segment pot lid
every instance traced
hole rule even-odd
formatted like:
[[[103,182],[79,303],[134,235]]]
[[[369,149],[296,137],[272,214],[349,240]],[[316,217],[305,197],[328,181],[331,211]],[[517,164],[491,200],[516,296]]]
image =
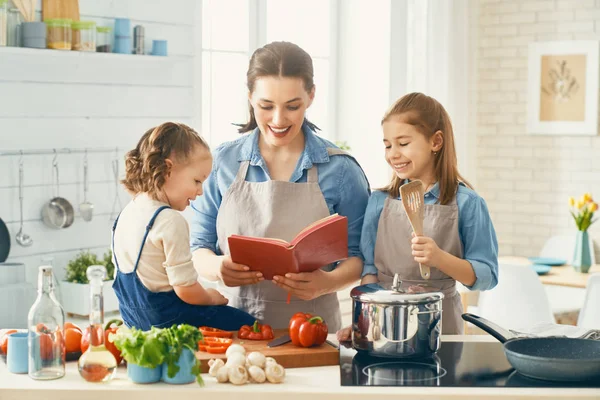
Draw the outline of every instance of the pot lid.
[[[443,299],[445,295],[433,288],[413,284],[415,283],[401,282],[396,276],[393,283],[375,283],[363,285],[353,288],[350,294],[353,299],[365,303],[390,304],[427,304],[437,302]]]

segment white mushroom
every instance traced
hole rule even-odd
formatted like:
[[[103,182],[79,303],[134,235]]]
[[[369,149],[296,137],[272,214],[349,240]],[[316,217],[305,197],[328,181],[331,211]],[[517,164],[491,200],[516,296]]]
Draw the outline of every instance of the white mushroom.
[[[225,366],[220,367],[216,372],[216,376],[217,382],[221,383],[225,383],[228,382],[229,378],[229,367]]]
[[[226,364],[229,367],[244,366],[246,362],[246,358],[244,354],[238,353],[234,353],[229,356],[228,356]]]
[[[247,355],[247,364],[257,366],[261,368],[265,368],[266,360],[266,358],[264,354],[254,351],[256,352],[252,352]]]
[[[270,357],[266,357],[265,360],[265,368],[269,366],[270,365],[276,365],[277,363],[277,362],[274,358]]]
[[[250,376],[251,380],[257,383],[261,383],[265,382],[266,378],[266,375],[264,370],[258,366],[254,365],[252,365],[248,368],[248,372]]]
[[[246,369],[243,365],[238,365],[233,367],[229,368],[228,376],[230,382],[236,385],[240,385],[245,384],[248,380],[248,373]]]
[[[266,367],[265,372],[267,380],[272,383],[282,383],[285,377],[285,370],[281,365],[277,364],[271,364]]]
[[[210,366],[209,371],[209,375],[215,377],[217,376],[217,373],[219,369],[225,365],[224,361],[221,359],[211,359],[208,364]]]
[[[232,354],[237,353],[246,354],[246,350],[245,349],[242,345],[238,344],[233,344],[229,346],[226,351],[226,357],[229,358]]]

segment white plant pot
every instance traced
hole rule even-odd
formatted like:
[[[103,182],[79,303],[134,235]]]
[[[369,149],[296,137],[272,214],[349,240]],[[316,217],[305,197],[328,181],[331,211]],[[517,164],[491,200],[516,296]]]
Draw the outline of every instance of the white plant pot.
[[[62,281],[60,284],[60,288],[62,300],[62,305],[65,312],[82,316],[88,316],[90,312],[90,284],[71,283],[71,282]],[[114,280],[104,281],[103,286],[104,313],[118,311],[118,300],[112,286]]]

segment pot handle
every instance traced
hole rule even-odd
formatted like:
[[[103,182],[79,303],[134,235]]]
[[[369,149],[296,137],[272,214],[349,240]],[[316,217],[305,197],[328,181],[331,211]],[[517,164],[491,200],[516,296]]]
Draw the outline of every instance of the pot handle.
[[[480,328],[494,337],[502,343],[504,343],[509,340],[517,337],[507,330],[488,320],[482,317],[472,314],[468,313],[464,313],[462,316],[463,320],[467,321]]]

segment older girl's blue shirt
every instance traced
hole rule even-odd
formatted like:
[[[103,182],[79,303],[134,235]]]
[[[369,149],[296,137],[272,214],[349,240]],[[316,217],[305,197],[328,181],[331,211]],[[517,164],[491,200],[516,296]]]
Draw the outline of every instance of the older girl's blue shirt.
[[[316,165],[318,172],[318,182],[331,215],[335,213],[348,217],[348,247],[349,257],[362,257],[360,250],[360,238],[364,215],[370,191],[368,182],[359,164],[351,157],[343,155],[329,156],[326,148],[338,147],[330,142],[318,136],[304,124],[302,128],[305,138],[305,148],[290,179],[291,182],[307,182],[307,170]],[[192,251],[201,248],[207,248],[220,255],[216,226],[216,221],[222,199],[234,180],[242,161],[251,161],[245,180],[252,182],[263,182],[270,179],[268,168],[258,148],[259,129],[255,129],[252,133],[243,136],[236,140],[222,144],[213,153],[213,170],[203,185],[204,194],[190,204],[193,211],[190,230]]]
[[[458,189],[456,198],[459,212],[459,234],[463,250],[463,259],[467,260],[472,266],[476,276],[476,280],[473,286],[468,287],[472,290],[488,290],[494,288],[498,281],[498,246],[496,234],[485,201],[474,191],[461,184]],[[369,200],[365,214],[361,238],[361,250],[364,257],[363,276],[370,274],[377,274],[377,269],[374,263],[374,253],[380,216],[388,193],[381,191],[374,191]],[[425,194],[425,204],[435,204],[439,199],[439,185],[436,183],[431,190]]]

